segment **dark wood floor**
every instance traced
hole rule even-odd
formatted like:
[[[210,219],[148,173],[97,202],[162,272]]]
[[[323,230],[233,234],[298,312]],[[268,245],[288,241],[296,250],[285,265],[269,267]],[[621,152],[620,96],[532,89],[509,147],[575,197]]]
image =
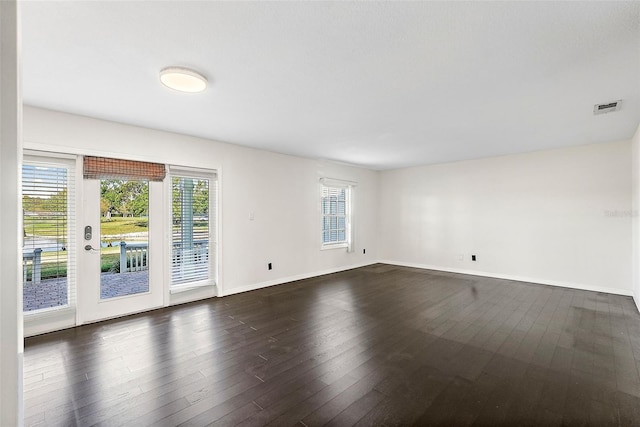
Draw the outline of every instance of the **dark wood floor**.
[[[27,425],[160,425],[270,425],[277,426],[358,425],[640,425],[640,317],[630,297],[383,265],[377,265],[218,299],[199,302],[27,339],[25,354],[25,408]]]

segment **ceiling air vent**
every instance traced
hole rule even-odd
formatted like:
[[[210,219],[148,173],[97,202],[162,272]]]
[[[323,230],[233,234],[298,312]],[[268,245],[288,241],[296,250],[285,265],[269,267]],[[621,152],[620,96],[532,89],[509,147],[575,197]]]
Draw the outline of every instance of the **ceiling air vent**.
[[[618,101],[615,101],[603,104],[596,104],[594,107],[594,115],[598,115],[612,112],[619,111],[620,110],[622,101],[620,100],[616,100]]]

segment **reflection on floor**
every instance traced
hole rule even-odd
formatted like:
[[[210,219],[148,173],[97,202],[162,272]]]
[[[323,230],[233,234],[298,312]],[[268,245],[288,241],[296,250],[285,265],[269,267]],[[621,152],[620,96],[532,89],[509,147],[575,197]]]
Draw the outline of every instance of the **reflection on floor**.
[[[385,265],[376,265],[234,295],[177,306],[26,339],[24,361],[24,400],[27,425],[208,425],[279,426],[302,425],[541,425],[640,425],[640,316],[631,297]]]
[[[54,307],[62,306],[67,304],[67,279],[65,277],[56,279],[47,279],[43,280],[39,283],[34,283],[30,281],[24,284],[23,289],[23,308],[24,312]],[[145,292],[149,291],[148,278],[148,271],[142,271],[138,272],[118,273],[103,273],[101,277],[101,298],[103,299]]]

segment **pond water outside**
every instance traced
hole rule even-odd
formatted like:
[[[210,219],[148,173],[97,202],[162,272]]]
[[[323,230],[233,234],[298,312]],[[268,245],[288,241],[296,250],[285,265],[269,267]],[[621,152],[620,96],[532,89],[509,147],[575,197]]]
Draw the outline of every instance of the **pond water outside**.
[[[111,247],[118,247],[120,246],[122,241],[111,241],[107,242],[103,241],[101,243],[101,248],[110,247],[109,245],[111,245]],[[147,241],[141,241],[137,240],[135,241],[124,241],[124,243],[128,245],[130,244],[134,244],[147,243]]]
[[[44,252],[57,252],[62,250],[66,250],[64,240],[59,240],[54,238],[39,236],[28,236],[24,238],[23,253],[31,253],[36,248],[40,248]]]

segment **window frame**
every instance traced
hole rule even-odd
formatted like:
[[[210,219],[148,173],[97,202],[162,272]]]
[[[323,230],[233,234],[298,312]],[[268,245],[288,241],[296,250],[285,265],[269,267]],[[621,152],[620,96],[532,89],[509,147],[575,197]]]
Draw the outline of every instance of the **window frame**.
[[[37,167],[55,168],[66,169],[67,211],[66,222],[67,246],[66,278],[67,298],[66,304],[27,311],[21,310],[25,319],[44,317],[63,312],[75,312],[77,304],[77,238],[77,199],[81,196],[77,185],[78,163],[77,156],[55,153],[43,152],[32,150],[24,150],[20,169],[21,175],[21,208],[22,212],[20,227],[24,229],[24,215],[22,193],[24,182],[22,175],[22,167],[29,165]],[[24,294],[20,300],[23,302]],[[24,241],[22,247],[24,248]]]
[[[348,252],[352,252],[353,242],[353,192],[356,183],[349,181],[340,180],[328,178],[321,178],[320,181],[320,232],[320,249],[324,250],[339,249],[346,248]],[[325,242],[323,236],[325,220],[327,216],[324,212],[323,206],[324,192],[325,188],[332,189],[345,190],[345,212],[344,216],[345,222],[345,239],[340,241],[332,242],[333,241]]]
[[[165,180],[167,189],[167,202],[166,206],[167,212],[167,235],[166,244],[167,248],[166,253],[167,258],[165,276],[169,294],[173,294],[205,287],[214,286],[218,285],[218,238],[219,234],[218,225],[218,175],[216,170],[174,166],[169,166],[167,175]],[[172,283],[172,272],[173,242],[172,237],[173,215],[172,205],[173,201],[172,192],[173,185],[172,182],[175,177],[182,178],[205,179],[209,179],[209,205],[208,216],[209,228],[208,232],[209,236],[208,263],[209,273],[207,279],[175,284]]]

